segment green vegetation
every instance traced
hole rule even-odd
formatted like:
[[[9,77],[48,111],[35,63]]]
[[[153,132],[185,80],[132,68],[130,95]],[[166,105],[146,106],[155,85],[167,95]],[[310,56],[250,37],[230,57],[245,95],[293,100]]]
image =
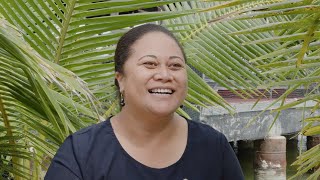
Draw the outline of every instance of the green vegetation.
[[[44,1],[22,0],[0,0],[0,174],[10,173],[16,179],[41,179],[51,159],[59,146],[68,135],[79,129],[102,120],[117,111],[118,105],[114,84],[113,54],[117,40],[128,28],[142,23],[155,22],[161,23],[175,32],[185,47],[189,65],[224,87],[245,98],[253,95],[262,96],[256,89],[261,88],[270,89],[275,86],[285,86],[289,89],[273,103],[280,102],[284,105],[273,111],[280,111],[310,100],[316,102],[313,112],[319,109],[320,55],[320,5],[320,0],[242,0],[206,2],[198,1],[113,0],[109,1],[87,0],[50,0]],[[232,109],[193,69],[189,68],[189,91],[185,105],[197,111],[200,106],[219,105],[232,112]],[[296,162],[299,166],[298,175],[313,167],[320,165],[320,146],[318,145],[300,156]],[[319,116],[312,116],[304,121],[303,135],[320,135]],[[287,95],[301,86],[308,90],[305,98],[288,104],[284,101]],[[308,178],[315,179],[320,175],[320,169]],[[148,9],[157,8],[161,11],[148,13]]]

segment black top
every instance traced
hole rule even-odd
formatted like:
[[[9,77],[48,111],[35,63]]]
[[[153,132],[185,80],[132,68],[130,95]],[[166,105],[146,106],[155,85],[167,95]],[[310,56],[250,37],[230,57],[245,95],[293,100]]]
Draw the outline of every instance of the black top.
[[[49,168],[45,178],[47,180],[128,180],[223,180],[240,180],[244,179],[239,163],[234,153],[225,136],[211,127],[194,121],[187,120],[188,124],[188,138],[186,148],[181,158],[175,163],[167,167],[159,169],[149,167],[137,161],[128,154],[122,147],[116,137],[113,130],[109,118],[108,120],[81,130],[68,137],[57,152]]]

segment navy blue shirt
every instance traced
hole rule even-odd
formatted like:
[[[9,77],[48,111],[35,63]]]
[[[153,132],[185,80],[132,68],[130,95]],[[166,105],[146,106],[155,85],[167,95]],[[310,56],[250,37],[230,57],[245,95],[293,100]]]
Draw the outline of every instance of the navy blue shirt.
[[[116,137],[113,130],[109,118],[108,120],[81,130],[68,137],[59,149],[54,157],[46,175],[44,180],[240,180],[244,179],[239,163],[230,145],[224,135],[211,127],[194,121],[187,120],[188,124],[188,138],[186,148],[181,158],[175,163],[167,167],[159,169],[148,167],[132,158],[122,147]]]

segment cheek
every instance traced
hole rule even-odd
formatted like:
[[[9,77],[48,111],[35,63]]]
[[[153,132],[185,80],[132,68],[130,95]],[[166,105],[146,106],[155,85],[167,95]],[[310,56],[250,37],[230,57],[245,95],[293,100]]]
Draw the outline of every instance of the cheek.
[[[132,74],[128,75],[127,79],[126,80],[127,87],[136,93],[142,92],[142,90],[148,81],[147,76],[148,78],[147,74],[146,74],[141,71],[135,71],[137,72],[132,72]]]
[[[186,79],[185,84],[186,92],[188,89],[188,79]]]
[[[186,96],[188,92],[188,75],[189,74],[185,73],[184,80],[185,94]]]
[[[188,79],[186,71],[185,73],[181,74],[180,79],[181,84],[183,84],[183,86],[187,88],[188,86]]]
[[[179,81],[180,87],[178,88],[181,88],[183,93],[186,95],[184,96],[186,96],[188,89],[188,79],[186,74],[184,74],[180,76]]]
[[[184,85],[184,95],[186,98],[188,91],[188,81],[187,79]]]
[[[132,77],[131,81],[133,81],[130,83],[137,83],[144,84],[148,83],[149,80],[154,76],[155,72],[152,71],[144,68],[145,67],[138,67],[138,69],[137,67],[133,73],[132,71]]]

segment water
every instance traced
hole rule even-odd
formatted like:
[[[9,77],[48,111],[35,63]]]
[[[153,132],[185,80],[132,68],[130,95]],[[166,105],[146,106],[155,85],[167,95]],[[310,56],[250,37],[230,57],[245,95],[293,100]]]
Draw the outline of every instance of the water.
[[[254,155],[253,142],[246,142],[244,143],[238,144],[239,146],[236,150],[240,164],[241,166],[246,180],[254,180],[254,169],[253,165],[254,159]],[[287,179],[292,176],[296,173],[296,166],[291,166],[291,165],[296,159],[299,155],[300,143],[297,139],[287,140],[290,138],[287,138],[286,152],[287,164],[286,172],[287,176]],[[306,142],[305,138],[302,142],[301,151],[305,151],[306,149]],[[308,175],[304,175],[303,177],[297,178],[295,179],[300,180],[305,180]]]

